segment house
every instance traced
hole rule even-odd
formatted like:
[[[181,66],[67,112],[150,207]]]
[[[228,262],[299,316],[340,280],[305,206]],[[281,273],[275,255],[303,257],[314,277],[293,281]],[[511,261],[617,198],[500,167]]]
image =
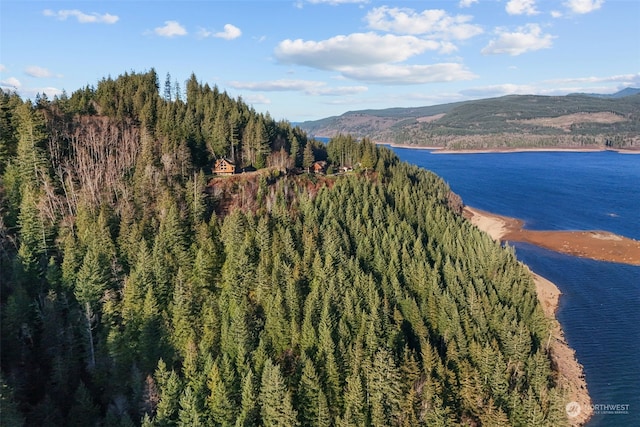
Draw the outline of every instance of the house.
[[[313,163],[312,169],[314,173],[325,173],[327,165],[327,162],[325,161],[317,161]]]
[[[232,175],[236,173],[236,167],[235,163],[228,159],[224,158],[216,159],[213,169],[213,173],[219,175]]]

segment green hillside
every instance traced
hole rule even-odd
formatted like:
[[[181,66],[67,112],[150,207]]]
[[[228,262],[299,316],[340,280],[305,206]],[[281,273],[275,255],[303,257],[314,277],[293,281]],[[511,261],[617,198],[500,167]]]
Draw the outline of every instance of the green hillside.
[[[538,301],[532,277],[510,249],[501,246],[461,217],[459,201],[439,176],[401,162],[390,150],[344,136],[319,145],[285,122],[276,122],[191,76],[185,101],[170,94],[161,98],[154,70],[105,80],[61,98],[26,101],[14,94],[1,93],[0,221],[1,369],[0,373],[2,425],[117,426],[435,426],[473,425],[554,426],[567,425],[563,393],[547,346],[551,328]],[[222,156],[239,164],[257,165],[258,171],[211,178],[211,161]],[[332,166],[357,165],[350,173],[324,176],[302,172],[318,157]]]
[[[540,147],[601,148],[606,147],[640,149],[640,95],[633,91],[627,91],[611,97],[597,97],[585,95],[551,96],[516,95],[428,107],[348,112],[341,116],[299,124],[302,129],[316,136],[329,136],[346,133],[361,137],[367,137],[376,142],[444,147],[452,149],[507,148]],[[632,93],[627,96],[621,96],[625,93]]]

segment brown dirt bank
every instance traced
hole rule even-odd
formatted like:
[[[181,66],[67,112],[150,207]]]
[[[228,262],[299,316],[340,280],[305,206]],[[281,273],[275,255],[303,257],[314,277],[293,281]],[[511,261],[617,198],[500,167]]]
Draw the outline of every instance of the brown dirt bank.
[[[597,260],[635,265],[640,265],[640,241],[621,236],[605,231],[540,231],[523,229],[523,222],[517,219],[484,212],[474,208],[465,207],[465,216],[482,229],[489,227],[488,233],[495,239],[506,241],[524,242],[569,255]],[[478,224],[488,223],[484,228]]]

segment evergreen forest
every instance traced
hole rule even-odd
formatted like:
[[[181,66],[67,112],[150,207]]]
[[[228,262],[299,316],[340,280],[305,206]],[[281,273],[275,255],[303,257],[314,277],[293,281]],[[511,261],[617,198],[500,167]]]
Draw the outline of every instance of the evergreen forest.
[[[127,73],[52,99],[40,95],[34,102],[4,91],[0,95],[0,252],[1,322],[0,425],[14,426],[555,426],[568,424],[547,345],[551,328],[540,307],[530,272],[516,260],[513,250],[496,243],[460,215],[460,202],[439,176],[402,162],[388,149],[343,134],[321,144],[287,121],[277,121],[192,76],[182,88],[167,75],[163,86],[154,69],[141,73]],[[256,171],[218,178],[211,175],[212,162],[223,157]],[[324,160],[335,173],[313,174],[309,169],[315,160]]]

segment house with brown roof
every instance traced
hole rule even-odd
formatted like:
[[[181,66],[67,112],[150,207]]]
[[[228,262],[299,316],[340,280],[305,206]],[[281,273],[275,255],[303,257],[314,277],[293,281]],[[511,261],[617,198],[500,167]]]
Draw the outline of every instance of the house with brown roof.
[[[230,160],[226,158],[221,158],[216,160],[213,169],[213,173],[217,175],[232,175],[236,173],[236,167],[235,163]]]

